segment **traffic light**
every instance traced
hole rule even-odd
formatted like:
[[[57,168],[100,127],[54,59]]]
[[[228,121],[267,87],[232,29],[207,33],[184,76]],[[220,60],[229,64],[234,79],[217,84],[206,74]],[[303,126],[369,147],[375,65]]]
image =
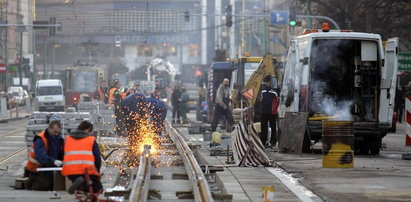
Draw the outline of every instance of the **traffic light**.
[[[289,25],[293,27],[297,25],[296,17],[295,8],[290,8],[289,19]]]
[[[227,27],[231,27],[233,25],[232,16],[232,5],[230,4],[228,5],[227,5],[225,9],[226,25]]]
[[[189,11],[185,11],[184,14],[185,21],[188,22],[190,21],[190,15]]]

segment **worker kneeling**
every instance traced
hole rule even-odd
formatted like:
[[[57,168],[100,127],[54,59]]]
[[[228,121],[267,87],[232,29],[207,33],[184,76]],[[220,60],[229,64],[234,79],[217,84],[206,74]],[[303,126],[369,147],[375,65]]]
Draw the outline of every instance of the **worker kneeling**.
[[[84,121],[78,126],[77,131],[72,132],[66,139],[64,147],[64,164],[62,170],[62,175],[67,176],[71,180],[73,184],[69,189],[69,193],[73,194],[76,189],[81,191],[88,192],[88,186],[84,177],[86,173],[90,176],[90,180],[92,181],[92,187],[94,193],[100,192],[103,188],[100,179],[100,175],[99,173],[101,165],[101,161],[99,148],[95,138],[92,133],[93,129],[93,125],[88,121]]]
[[[47,190],[52,190],[53,186],[53,171],[42,172],[38,172],[37,169],[43,167],[58,167],[62,166],[64,140],[61,135],[61,125],[58,116],[54,116],[52,117],[48,117],[49,124],[47,129],[46,129],[39,134],[34,137],[33,143],[29,149],[29,155],[26,167],[25,168],[25,176],[29,178],[27,185],[27,189],[46,191]]]

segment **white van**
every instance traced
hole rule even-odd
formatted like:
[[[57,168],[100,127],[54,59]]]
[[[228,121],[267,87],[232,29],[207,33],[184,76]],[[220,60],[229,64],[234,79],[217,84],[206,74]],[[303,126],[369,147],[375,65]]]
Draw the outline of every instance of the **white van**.
[[[36,86],[36,99],[39,112],[40,111],[64,111],[65,109],[65,98],[63,90],[63,86],[61,80],[53,79],[49,79],[51,80],[41,80],[37,81]]]
[[[354,121],[355,149],[365,154],[378,154],[380,150],[382,139],[391,127],[393,113],[398,63],[397,57],[398,53],[398,38],[388,39],[385,44],[385,53],[380,35],[376,34],[324,29],[322,30],[307,30],[303,35],[292,38],[284,74],[280,99],[279,114],[280,120],[283,119],[285,125],[295,125],[307,118],[296,116],[305,114],[309,116],[306,121],[307,130],[301,130],[305,135],[303,150],[310,150],[310,140],[318,142],[322,139],[322,121],[331,118]]]

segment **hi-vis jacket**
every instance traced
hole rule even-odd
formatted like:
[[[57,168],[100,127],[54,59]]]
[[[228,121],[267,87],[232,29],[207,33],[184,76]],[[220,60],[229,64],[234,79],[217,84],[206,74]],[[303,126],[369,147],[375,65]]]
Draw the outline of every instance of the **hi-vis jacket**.
[[[66,140],[64,150],[64,157],[62,171],[62,175],[66,176],[71,175],[84,175],[86,171],[90,175],[100,176],[96,167],[95,162],[96,160],[93,154],[93,147],[95,143],[95,136],[85,136],[80,138],[76,138],[71,135],[66,137]]]
[[[43,167],[37,159],[34,150],[34,140],[32,144],[29,148],[29,155],[26,167],[26,169],[32,172],[37,172],[37,168]],[[45,136],[45,131],[43,131],[37,136],[40,137],[43,142],[45,146],[46,152],[48,152],[48,141],[46,137]]]

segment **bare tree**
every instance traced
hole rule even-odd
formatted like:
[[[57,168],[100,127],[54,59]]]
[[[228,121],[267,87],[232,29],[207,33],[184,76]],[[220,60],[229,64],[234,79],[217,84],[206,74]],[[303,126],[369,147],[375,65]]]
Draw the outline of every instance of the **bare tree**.
[[[311,0],[312,6],[312,15],[324,15],[333,18],[339,24],[342,29],[347,29],[360,32],[377,33],[381,35],[384,40],[396,36],[400,37],[401,49],[403,51],[411,51],[411,39],[410,35],[411,31],[411,0]],[[293,5],[295,5],[299,11],[298,14],[307,14],[307,0],[294,0]],[[317,21],[314,25],[319,26],[321,22]]]

